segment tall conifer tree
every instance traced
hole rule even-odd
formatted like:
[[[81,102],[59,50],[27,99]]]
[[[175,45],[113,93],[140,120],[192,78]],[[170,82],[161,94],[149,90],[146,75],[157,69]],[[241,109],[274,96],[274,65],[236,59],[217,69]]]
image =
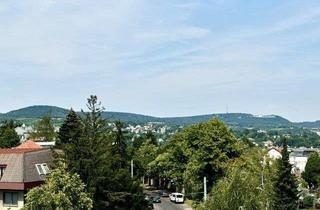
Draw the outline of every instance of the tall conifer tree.
[[[275,193],[274,208],[278,210],[296,210],[297,208],[298,195],[297,184],[294,176],[291,172],[292,170],[292,166],[289,162],[289,154],[287,146],[287,141],[285,138],[281,141],[283,142],[283,146],[282,155],[281,159],[278,159],[277,166],[277,173],[274,184]]]
[[[74,122],[74,114],[70,113],[70,117],[66,119],[64,127],[61,131],[60,137],[65,143],[63,147],[64,153],[68,167],[70,171],[78,173],[85,184],[87,189],[93,200],[93,208],[98,210],[103,209],[133,209],[145,210],[145,202],[143,192],[139,182],[132,180],[126,162],[126,150],[125,139],[122,133],[122,123],[116,123],[117,130],[115,133],[107,128],[106,120],[102,118],[102,113],[104,109],[98,101],[96,96],[90,96],[87,104],[88,112],[82,111],[81,124],[81,136],[71,135],[78,130],[79,126],[70,126],[70,122]],[[124,163],[119,165],[114,163]]]
[[[305,170],[302,174],[302,176],[304,179],[309,185],[309,187],[314,188],[318,188],[320,184],[320,157],[318,153],[317,152],[313,152],[308,159],[305,169]]]
[[[72,143],[80,138],[82,134],[82,127],[81,122],[78,116],[74,110],[72,109],[71,109],[66,117],[65,121],[64,121],[59,130],[58,135],[57,143],[55,144],[59,147],[63,147],[66,144]]]
[[[17,146],[20,143],[20,139],[18,135],[15,130],[16,125],[15,124],[12,120],[3,122],[0,128],[0,148],[8,148]]]

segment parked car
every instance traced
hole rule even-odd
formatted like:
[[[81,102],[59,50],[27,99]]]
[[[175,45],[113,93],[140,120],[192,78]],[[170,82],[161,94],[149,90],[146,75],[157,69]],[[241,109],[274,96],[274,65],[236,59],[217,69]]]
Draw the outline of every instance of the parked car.
[[[171,202],[180,203],[184,203],[184,195],[181,193],[173,193],[169,195],[170,199]]]
[[[169,193],[163,190],[160,190],[159,192],[159,196],[164,197],[169,197]]]
[[[154,196],[153,199],[153,203],[161,203],[161,197],[159,196]]]

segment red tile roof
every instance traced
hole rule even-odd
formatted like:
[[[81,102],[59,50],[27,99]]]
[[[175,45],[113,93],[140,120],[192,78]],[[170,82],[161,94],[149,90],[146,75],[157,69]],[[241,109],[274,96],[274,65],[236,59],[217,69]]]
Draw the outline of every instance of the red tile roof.
[[[16,147],[10,148],[8,148],[0,149],[0,154],[22,154],[28,152],[40,150],[43,150],[44,148],[33,141],[31,140],[27,140],[20,145]]]
[[[14,148],[17,149],[39,149],[43,147],[39,145],[38,144],[31,140],[28,140],[24,142],[20,145]]]

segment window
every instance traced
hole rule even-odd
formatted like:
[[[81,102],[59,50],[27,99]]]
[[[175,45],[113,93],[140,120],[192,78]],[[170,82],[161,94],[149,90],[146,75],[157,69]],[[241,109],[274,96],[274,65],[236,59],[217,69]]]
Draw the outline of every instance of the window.
[[[42,163],[42,169],[43,169],[45,174],[49,174],[50,171],[49,168],[45,162],[43,165]]]
[[[0,180],[3,176],[6,168],[6,165],[0,165]]]
[[[50,173],[50,170],[46,163],[41,163],[43,164],[37,164],[35,165],[37,170],[40,176],[41,175],[46,175]]]
[[[18,204],[18,192],[4,192],[3,195],[4,199],[3,197],[4,205],[9,206],[17,206]]]

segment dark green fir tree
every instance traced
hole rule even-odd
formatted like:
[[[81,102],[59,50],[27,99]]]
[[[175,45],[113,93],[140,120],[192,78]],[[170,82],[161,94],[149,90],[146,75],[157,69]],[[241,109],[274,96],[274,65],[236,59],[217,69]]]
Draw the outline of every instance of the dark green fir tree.
[[[114,140],[112,144],[112,154],[114,158],[114,164],[113,164],[115,168],[124,168],[128,166],[128,158],[127,143],[125,138],[123,134],[123,123],[119,121],[118,121],[116,122],[115,123],[116,129],[114,137]]]
[[[282,139],[283,149],[281,153],[282,157],[278,159],[277,166],[277,173],[274,184],[275,194],[274,205],[274,209],[279,210],[296,210],[297,208],[298,195],[297,184],[296,180],[294,176],[291,172],[292,172],[292,166],[289,162],[289,154],[287,146],[287,141],[284,137],[284,139]]]
[[[305,170],[302,174],[302,176],[307,183],[308,183],[309,187],[314,188],[318,188],[320,184],[320,157],[318,153],[317,152],[313,152],[308,159],[305,169]]]
[[[20,139],[18,135],[15,130],[16,125],[15,124],[12,120],[3,122],[0,128],[0,148],[10,148],[19,145],[20,141]]]
[[[82,134],[82,129],[81,122],[78,116],[74,110],[72,109],[71,109],[65,119],[59,130],[58,135],[57,143],[56,144],[59,149],[67,144],[68,144],[72,143],[80,138]]]

